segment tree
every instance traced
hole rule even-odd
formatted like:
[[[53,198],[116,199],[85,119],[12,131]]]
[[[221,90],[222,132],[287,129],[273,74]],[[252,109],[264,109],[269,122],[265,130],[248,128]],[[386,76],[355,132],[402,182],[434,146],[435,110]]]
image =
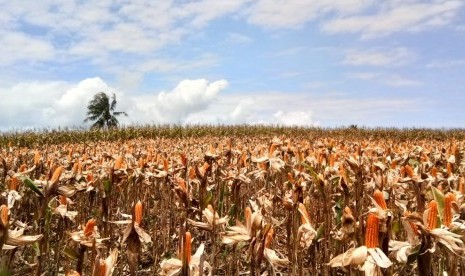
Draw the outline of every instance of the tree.
[[[110,99],[107,94],[103,92],[98,92],[94,97],[89,103],[87,107],[87,117],[84,122],[92,121],[94,122],[91,128],[104,128],[108,129],[113,128],[117,128],[119,123],[116,117],[122,115],[128,116],[126,112],[116,111],[115,110],[117,102],[114,92],[110,103]]]

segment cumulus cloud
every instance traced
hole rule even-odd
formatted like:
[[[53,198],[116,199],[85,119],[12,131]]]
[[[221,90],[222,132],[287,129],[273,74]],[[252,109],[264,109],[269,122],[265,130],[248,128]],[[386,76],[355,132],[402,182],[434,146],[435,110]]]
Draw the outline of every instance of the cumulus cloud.
[[[313,112],[311,111],[306,112],[304,111],[294,111],[284,112],[280,110],[273,114],[273,116],[276,120],[277,124],[283,125],[298,126],[307,126],[318,125],[319,123],[314,121],[312,115],[313,117]]]
[[[253,124],[269,124],[292,125],[302,125],[309,126],[313,125],[313,121],[309,120],[303,122],[295,116],[286,121],[286,114],[292,110],[291,106],[293,101],[291,99],[285,100],[285,94],[281,93],[274,93],[268,96],[267,93],[255,93],[252,95],[238,93],[240,94],[233,94],[223,95],[217,99],[213,105],[201,112],[189,115],[184,122],[191,124]]]
[[[160,122],[181,122],[189,114],[198,112],[208,107],[217,96],[220,91],[226,88],[228,84],[226,80],[221,80],[210,83],[204,79],[198,80],[183,80],[170,92],[161,91],[156,97],[153,108],[156,108]]]
[[[330,93],[326,95],[307,93],[265,92],[257,92],[252,95],[248,93],[222,94],[209,108],[189,116],[184,122],[194,124],[204,123],[213,124],[257,124],[299,126],[337,126],[363,123],[367,125],[376,126],[382,125],[385,118],[392,116],[392,110],[405,109],[415,113],[419,104],[413,100],[393,97],[389,99],[380,100],[372,97],[357,98],[350,94]]]
[[[128,112],[130,118],[121,118],[121,122],[140,124],[149,123],[183,123],[186,117],[207,108],[217,98],[219,93],[226,88],[228,84],[226,80],[210,82],[204,79],[194,80],[183,80],[171,91],[154,92],[144,95],[127,95],[107,84],[101,78],[88,78],[76,84],[72,84],[64,82],[35,82],[18,84],[11,87],[0,88],[0,96],[3,100],[0,103],[0,129],[58,127],[74,127],[83,125],[82,121],[85,117],[86,109],[88,103],[96,93],[102,91],[110,94],[115,93],[118,101],[117,109]]]
[[[6,87],[0,88],[0,97],[3,99],[0,102],[0,129],[27,128],[36,128],[66,126],[80,126],[85,116],[87,103],[95,93],[102,91],[112,91],[112,88],[106,84],[99,78],[90,78],[82,81],[75,85],[60,81],[38,82],[30,82],[17,84],[11,87]]]
[[[83,126],[87,104],[97,92],[103,91],[110,94],[115,93],[118,101],[117,109],[128,113],[130,117],[121,117],[120,122],[124,124],[155,124],[164,123],[187,124],[269,124],[311,126],[319,123],[313,120],[313,112],[308,110],[302,105],[296,111],[295,104],[289,104],[284,94],[260,95],[252,97],[241,95],[222,93],[228,86],[228,82],[224,79],[211,82],[204,79],[190,80],[183,80],[170,91],[160,91],[139,95],[129,95],[105,83],[100,77],[84,79],[76,84],[61,82],[35,82],[19,84],[11,87],[0,88],[0,97],[6,100],[0,102],[0,130],[52,127],[74,127]]]
[[[422,98],[407,99],[401,95],[380,99],[375,96],[363,97],[356,97],[352,94],[336,93],[321,94],[313,93],[289,93],[277,91],[255,91],[254,93],[238,92],[231,93],[226,80],[209,81],[202,79],[180,81],[174,88],[164,91],[155,91],[144,94],[127,94],[99,78],[88,78],[77,83],[59,82],[31,82],[0,88],[0,130],[53,127],[83,126],[88,101],[99,91],[115,93],[118,101],[117,109],[128,113],[130,117],[121,117],[120,122],[124,124],[155,124],[164,123],[187,124],[263,124],[305,126],[331,126],[357,124],[372,126],[386,125],[386,121],[396,116],[410,116],[415,119],[420,109],[431,108],[435,103]],[[403,85],[411,85],[401,78],[393,76],[391,81],[396,81]],[[393,110],[406,110],[402,115],[397,115]]]

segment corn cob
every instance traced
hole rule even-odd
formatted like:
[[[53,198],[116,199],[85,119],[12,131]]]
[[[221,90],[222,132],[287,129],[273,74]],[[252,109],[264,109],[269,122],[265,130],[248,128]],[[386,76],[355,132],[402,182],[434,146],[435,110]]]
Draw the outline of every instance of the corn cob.
[[[168,160],[165,158],[163,160],[163,167],[165,172],[168,172],[169,168]]]
[[[115,159],[114,168],[116,170],[122,169],[123,163],[123,158],[122,156],[118,156],[116,160]]]
[[[54,183],[59,180],[60,177],[62,173],[63,169],[63,167],[62,166],[58,166],[55,170],[50,181],[52,183]]]
[[[437,176],[437,168],[435,167],[434,166],[431,170],[431,175],[436,178]]]
[[[251,207],[246,207],[245,212],[244,210],[244,215],[246,226],[247,229],[251,229],[252,225],[250,224],[252,223],[251,220],[252,212],[250,208]]]
[[[186,185],[185,180],[181,178],[180,180],[179,178],[178,184],[182,191],[187,194],[187,189]]]
[[[374,193],[373,196],[373,197],[378,205],[384,210],[385,210],[387,209],[387,205],[385,200],[383,192],[377,189]]]
[[[447,176],[449,177],[453,176],[452,175],[453,168],[451,163],[449,162],[447,162],[447,167],[446,165],[447,171]]]
[[[85,226],[84,231],[83,231],[85,236],[90,236],[93,232],[96,222],[96,220],[94,219],[89,219]]]
[[[2,225],[6,227],[9,223],[8,211],[8,207],[5,205],[1,205],[0,208],[0,217]]]
[[[187,264],[189,264],[191,259],[191,245],[192,237],[190,232],[186,232],[185,235],[185,242],[184,251],[184,255],[186,259]]]
[[[271,227],[268,232],[265,238],[265,247],[268,248],[269,248],[271,243],[273,239],[274,233],[274,229]]]
[[[456,202],[456,198],[454,194],[449,192],[449,193],[446,194],[445,198],[444,217],[444,225],[448,227],[450,227],[450,226],[452,222],[452,215],[453,217],[452,210],[452,203],[455,202]]]
[[[66,196],[62,195],[60,195],[59,198],[60,205],[67,205],[67,200]]]
[[[190,167],[189,170],[189,178],[190,180],[194,180],[196,177],[195,169],[192,167]]]
[[[378,239],[379,233],[379,220],[374,214],[370,213],[367,218],[366,232],[365,235],[365,243],[368,248],[374,248],[379,246],[379,237]]]
[[[34,165],[35,165],[37,166],[40,162],[41,157],[39,151],[35,151],[34,160]]]
[[[103,259],[99,260],[99,262],[98,275],[101,276],[105,276],[106,274],[106,272],[107,268],[106,263],[104,259]]]
[[[419,235],[418,232],[418,227],[415,223],[410,220],[408,220],[408,222],[414,234],[417,236]],[[412,216],[412,213],[409,211],[405,211],[404,213],[404,217],[407,217]]]
[[[12,190],[17,190],[19,182],[18,181],[17,177],[15,176],[13,176],[10,181],[10,185],[9,189]]]
[[[409,165],[405,165],[407,166],[404,166],[405,170],[405,174],[406,173],[408,177],[412,178],[414,176],[414,172],[413,168]]]
[[[465,194],[465,176],[464,178],[463,176],[459,178],[459,189],[458,187],[459,192],[463,195]]]
[[[436,201],[435,200],[431,200],[429,204],[428,210],[427,225],[427,229],[431,230],[437,227],[438,215],[438,206]]]
[[[142,218],[143,206],[140,200],[137,203],[136,202],[134,214],[135,212],[134,218],[134,222],[138,225],[140,225],[142,220]]]

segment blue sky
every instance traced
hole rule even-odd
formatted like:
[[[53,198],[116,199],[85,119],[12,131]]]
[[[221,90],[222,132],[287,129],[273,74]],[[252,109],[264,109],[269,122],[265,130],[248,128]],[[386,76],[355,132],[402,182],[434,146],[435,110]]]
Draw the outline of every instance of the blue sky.
[[[344,0],[251,0],[220,1],[214,0],[184,1],[4,1],[0,0],[0,130],[83,125],[87,103],[96,92],[103,91],[117,94],[120,109],[131,115],[120,120],[125,124],[166,123],[209,123],[216,124],[257,123],[333,127],[353,124],[372,127],[465,127],[463,111],[465,79],[465,2],[460,0]]]

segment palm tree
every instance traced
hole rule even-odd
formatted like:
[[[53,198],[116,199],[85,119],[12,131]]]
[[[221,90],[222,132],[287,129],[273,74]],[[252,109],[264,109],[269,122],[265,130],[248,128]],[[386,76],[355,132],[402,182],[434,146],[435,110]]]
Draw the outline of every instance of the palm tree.
[[[94,121],[94,122],[91,128],[106,128],[108,129],[113,128],[117,128],[119,123],[116,117],[120,115],[128,116],[126,112],[114,111],[117,103],[116,98],[114,92],[110,103],[110,99],[107,94],[103,92],[98,92],[94,97],[89,103],[87,107],[87,117],[83,122]]]

